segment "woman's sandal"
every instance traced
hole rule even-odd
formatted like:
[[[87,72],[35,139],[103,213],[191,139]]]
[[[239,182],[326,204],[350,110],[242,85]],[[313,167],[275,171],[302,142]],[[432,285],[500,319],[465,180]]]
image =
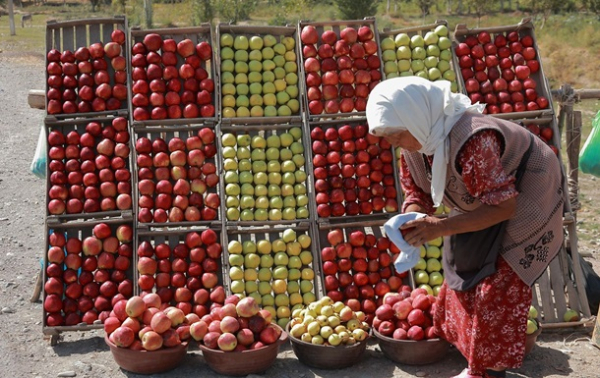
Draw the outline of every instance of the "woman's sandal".
[[[485,378],[481,375],[473,375],[469,373],[469,368],[465,369],[459,374],[455,376],[451,377],[452,378]]]

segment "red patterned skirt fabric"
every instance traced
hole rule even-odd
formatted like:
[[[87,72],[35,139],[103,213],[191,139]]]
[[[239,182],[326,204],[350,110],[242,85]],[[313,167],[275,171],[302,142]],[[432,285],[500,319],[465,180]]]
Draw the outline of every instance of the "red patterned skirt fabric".
[[[468,361],[470,373],[476,375],[484,375],[485,369],[516,368],[522,366],[526,337],[527,319],[532,297],[532,289],[524,283],[503,258],[499,256],[496,273],[483,279],[474,289],[464,292],[453,291],[444,283],[438,296],[438,302],[434,317],[434,325],[438,334],[454,345]]]

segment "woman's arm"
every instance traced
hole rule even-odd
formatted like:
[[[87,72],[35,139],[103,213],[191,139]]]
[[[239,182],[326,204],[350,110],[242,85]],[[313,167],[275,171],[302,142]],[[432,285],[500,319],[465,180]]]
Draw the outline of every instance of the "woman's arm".
[[[402,213],[411,212],[419,212],[428,214],[432,214],[434,212],[433,203],[431,196],[427,194],[418,186],[416,184],[409,170],[403,154],[401,155],[400,174],[400,181],[402,190],[404,194],[404,201],[402,207]]]
[[[501,152],[501,143],[497,134],[493,131],[484,131],[477,134],[469,140],[459,154],[458,158],[459,164],[462,169],[462,178],[470,194],[479,199],[483,204],[471,212],[443,219],[429,217],[406,223],[401,229],[416,228],[405,236],[405,240],[412,245],[420,245],[424,242],[439,237],[485,229],[510,218],[514,215],[516,208],[516,197],[518,193],[514,185],[514,177],[510,176],[505,173],[500,160]]]

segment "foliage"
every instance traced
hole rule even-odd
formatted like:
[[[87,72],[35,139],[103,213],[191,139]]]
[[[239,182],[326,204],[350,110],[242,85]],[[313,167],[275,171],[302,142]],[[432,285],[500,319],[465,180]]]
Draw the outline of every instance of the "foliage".
[[[333,0],[339,10],[341,19],[350,20],[355,20],[362,19],[369,16],[376,16],[378,6],[382,0],[373,0],[369,1],[361,0]]]
[[[229,22],[236,25],[239,21],[241,21],[249,19],[251,14],[257,6],[258,2],[257,0],[213,0],[214,6],[220,17],[222,22]]]
[[[430,14],[431,7],[435,4],[438,3],[434,0],[412,0],[419,8],[423,17],[424,17]]]
[[[208,0],[191,0],[192,12],[191,16],[191,20],[193,25],[198,25],[204,22],[212,22],[215,14],[214,1]]]
[[[583,5],[585,9],[597,15],[597,16],[600,21],[600,0],[583,0]]]
[[[483,1],[479,0],[463,0],[463,5],[477,16],[478,20],[478,27],[480,27],[480,21],[481,17],[490,13],[497,2],[497,0],[487,0]]]

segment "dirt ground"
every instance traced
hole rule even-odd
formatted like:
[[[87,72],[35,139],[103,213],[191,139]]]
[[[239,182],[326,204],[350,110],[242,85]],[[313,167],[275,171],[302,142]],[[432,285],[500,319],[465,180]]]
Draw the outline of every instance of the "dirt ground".
[[[122,370],[115,363],[100,331],[66,333],[57,346],[51,347],[42,334],[42,304],[29,302],[44,249],[44,181],[33,176],[28,169],[34,153],[43,116],[43,111],[31,109],[27,103],[27,94],[30,89],[44,88],[43,59],[41,55],[14,55],[5,50],[0,57],[0,377],[55,377],[59,376],[96,377],[133,377],[138,376]],[[509,377],[573,377],[590,378],[599,376],[600,351],[589,343],[591,327],[541,333],[538,343],[521,368],[508,374]],[[375,377],[449,377],[458,373],[465,366],[465,361],[456,350],[452,350],[438,363],[419,367],[395,364],[383,356],[376,343],[372,341],[365,356],[353,367],[341,370],[329,371],[309,368],[298,362],[289,346],[282,349],[275,365],[259,377],[296,378],[328,377],[353,378],[368,376]],[[161,376],[178,377],[220,377],[208,368],[196,346],[192,347],[182,366]],[[600,271],[597,259],[599,238],[597,231],[591,239],[580,244],[580,251],[591,252],[596,271]],[[582,220],[591,215],[584,207],[593,205],[600,192],[596,185],[589,185],[584,193]]]

